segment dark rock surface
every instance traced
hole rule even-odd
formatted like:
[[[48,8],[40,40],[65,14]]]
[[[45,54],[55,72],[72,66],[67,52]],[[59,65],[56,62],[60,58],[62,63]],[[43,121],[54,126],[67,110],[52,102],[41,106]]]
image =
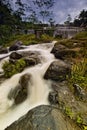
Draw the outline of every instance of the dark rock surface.
[[[6,48],[0,47],[0,54],[3,54],[8,53],[8,48]]]
[[[52,104],[58,104],[58,93],[55,91],[53,91],[49,93],[48,98],[48,99],[50,103],[50,104],[54,105]]]
[[[20,53],[16,52],[12,52],[9,57],[11,58],[9,59],[18,59],[22,58],[22,55]]]
[[[51,52],[52,53],[54,54],[56,58],[65,60],[66,58],[75,57],[77,53],[76,52],[75,50],[66,48],[64,45],[57,44],[59,45],[55,44],[54,47]]]
[[[19,59],[23,58],[25,61],[27,66],[30,66],[35,65],[41,62],[41,60],[40,53],[36,51],[22,51],[20,52],[12,52],[9,57],[10,57],[9,61],[13,63],[14,63]]]
[[[22,42],[20,41],[16,41],[13,45],[9,47],[9,51],[13,51],[21,49],[22,47],[21,48]]]
[[[11,89],[8,95],[8,99],[11,99],[9,100],[14,99],[14,104],[19,104],[26,100],[26,99],[28,95],[28,86],[30,81],[31,83],[31,75],[29,74],[25,74],[22,76],[21,77],[19,81],[19,85],[14,89]]]
[[[66,80],[66,76],[68,75],[69,77],[70,75],[71,70],[69,65],[64,62],[60,60],[58,60],[53,62],[52,62],[50,66],[48,68],[44,76],[45,79],[49,79],[59,81],[59,82],[65,80]]]
[[[65,118],[61,112],[57,109],[50,106],[49,106],[41,105],[43,106],[39,106],[31,110],[24,116],[17,121],[15,122],[7,128],[4,130],[80,130],[80,128],[76,127],[73,123],[73,121],[71,125],[71,122]]]
[[[87,100],[87,95],[85,91],[77,84],[73,84],[74,90],[74,92],[75,96],[82,100],[85,100],[83,101]]]

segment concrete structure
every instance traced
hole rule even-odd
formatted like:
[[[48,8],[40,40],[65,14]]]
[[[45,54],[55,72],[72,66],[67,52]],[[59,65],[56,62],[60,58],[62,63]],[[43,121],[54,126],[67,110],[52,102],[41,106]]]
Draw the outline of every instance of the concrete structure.
[[[56,26],[54,33],[54,37],[60,35],[58,36],[62,36],[64,38],[70,38],[77,34],[79,32],[83,31],[84,29],[79,27],[75,27],[67,26],[58,26],[57,28]]]

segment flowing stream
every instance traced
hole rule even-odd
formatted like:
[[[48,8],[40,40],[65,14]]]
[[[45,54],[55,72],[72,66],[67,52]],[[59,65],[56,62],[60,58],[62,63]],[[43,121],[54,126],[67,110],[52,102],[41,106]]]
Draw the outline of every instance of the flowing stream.
[[[56,42],[51,42],[53,43],[47,43],[43,44],[33,45],[25,47],[25,49],[21,50],[17,50],[20,51],[36,51],[40,53],[40,55],[41,63],[32,67],[27,68],[22,72],[13,76],[10,78],[6,80],[1,84],[0,85],[0,130],[4,130],[4,129],[15,121],[17,120],[24,115],[31,109],[39,105],[43,104],[47,105],[49,104],[48,99],[48,95],[51,90],[51,81],[43,79],[44,74],[49,66],[51,62],[55,60],[54,56],[50,53],[55,43]],[[32,77],[31,81],[29,81],[28,89],[29,93],[27,99],[22,103],[18,105],[12,105],[14,104],[14,100],[10,100],[8,99],[8,95],[11,89],[15,88],[18,84],[19,80],[22,75],[26,74],[27,73],[28,73],[32,75]],[[0,61],[0,71],[3,71],[2,66],[5,61],[9,60],[9,57],[10,53],[8,53],[6,58]],[[7,55],[5,55],[0,55],[0,57],[3,57]]]

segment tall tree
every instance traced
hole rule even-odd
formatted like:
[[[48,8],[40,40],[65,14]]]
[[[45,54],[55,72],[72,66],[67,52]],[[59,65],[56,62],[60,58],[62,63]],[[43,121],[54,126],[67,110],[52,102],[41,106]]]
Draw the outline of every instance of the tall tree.
[[[38,18],[39,16],[40,22],[41,20],[44,24],[45,21],[48,21],[49,18],[50,20],[52,13],[51,7],[52,8],[54,4],[54,0],[34,0],[33,2],[36,7]]]
[[[79,15],[78,18],[75,19],[73,24],[76,26],[78,26],[87,27],[87,10],[82,10]]]

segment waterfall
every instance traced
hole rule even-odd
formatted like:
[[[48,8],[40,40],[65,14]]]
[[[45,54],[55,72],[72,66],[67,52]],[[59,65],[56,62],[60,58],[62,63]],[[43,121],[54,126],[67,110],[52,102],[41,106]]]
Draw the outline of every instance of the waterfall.
[[[37,106],[42,105],[48,105],[49,103],[48,99],[48,95],[51,90],[51,81],[49,80],[44,80],[43,78],[44,74],[49,66],[51,62],[55,60],[54,56],[50,52],[52,49],[55,43],[56,42],[51,42],[53,43],[47,43],[43,44],[33,45],[25,47],[26,48],[22,50],[18,50],[19,52],[24,51],[36,51],[40,53],[40,57],[41,63],[38,64],[34,66],[27,68],[23,71],[20,73],[16,74],[10,78],[6,80],[1,84],[0,85],[0,130],[4,130],[4,129],[15,121],[17,120],[24,115],[31,109]],[[29,80],[28,87],[28,96],[26,100],[22,103],[18,105],[12,105],[14,104],[14,100],[12,99],[8,99],[8,95],[11,89],[15,88],[18,84],[21,76],[25,74],[27,73],[31,74],[32,78],[30,82]],[[5,61],[9,60],[9,57],[7,57],[0,61],[0,71],[3,71],[2,66]],[[9,53],[6,55],[8,56],[11,54]],[[0,56],[3,57],[3,56],[4,55]]]

